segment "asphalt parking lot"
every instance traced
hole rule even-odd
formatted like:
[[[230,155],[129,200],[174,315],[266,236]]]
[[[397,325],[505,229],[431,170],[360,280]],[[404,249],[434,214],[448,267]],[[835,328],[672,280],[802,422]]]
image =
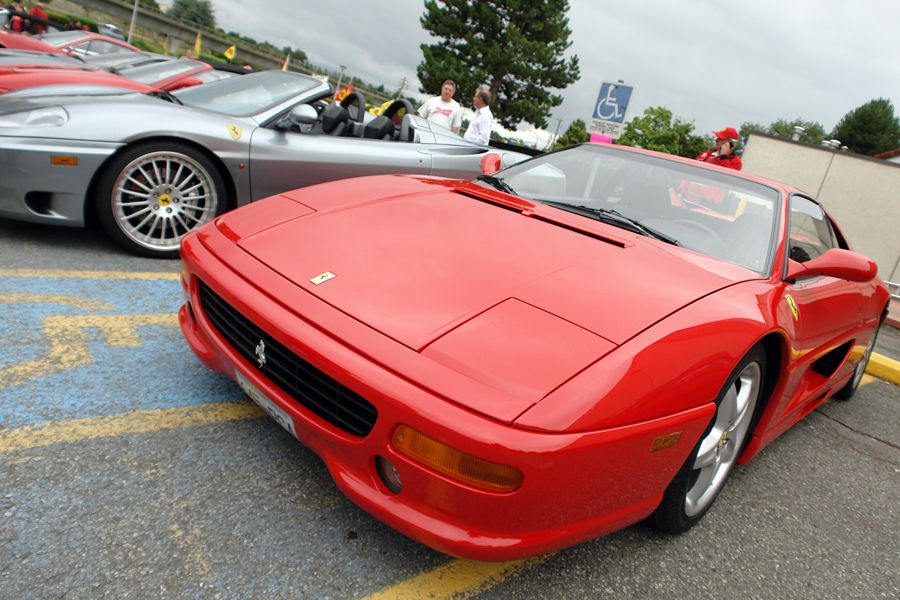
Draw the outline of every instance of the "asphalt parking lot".
[[[481,598],[899,598],[900,590],[900,387],[871,377],[851,402],[832,401],[816,410],[735,474],[708,516],[689,533],[673,537],[641,524],[561,552],[527,561],[492,564],[453,559],[413,542],[361,511],[338,492],[322,462],[249,402],[235,383],[202,367],[182,340],[174,314],[181,303],[180,263],[127,256],[96,232],[35,226],[0,219],[0,410],[0,598],[320,598],[343,599]],[[900,361],[900,331],[884,328],[876,352]]]

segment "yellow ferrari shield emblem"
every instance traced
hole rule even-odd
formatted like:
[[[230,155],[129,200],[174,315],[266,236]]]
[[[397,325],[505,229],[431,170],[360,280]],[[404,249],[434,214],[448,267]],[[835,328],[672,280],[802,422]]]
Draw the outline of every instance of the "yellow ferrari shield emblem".
[[[795,301],[790,295],[786,295],[786,299],[793,315],[794,321],[799,321],[799,311]]]
[[[228,128],[229,131],[234,140],[239,140],[242,134],[242,129],[239,127],[233,125],[229,125]]]

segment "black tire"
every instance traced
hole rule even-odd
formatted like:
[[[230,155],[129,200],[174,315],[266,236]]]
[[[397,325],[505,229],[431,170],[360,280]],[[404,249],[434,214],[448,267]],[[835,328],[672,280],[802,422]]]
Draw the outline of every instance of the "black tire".
[[[168,142],[149,142],[135,145],[115,157],[104,169],[98,182],[95,208],[102,227],[113,240],[135,254],[156,258],[177,258],[182,238],[225,211],[226,199],[225,186],[221,175],[210,159],[194,148],[184,143],[172,141]]]
[[[705,432],[667,489],[659,506],[649,520],[664,532],[679,533],[686,531],[696,524],[708,511],[726,482],[750,436],[756,413],[759,407],[765,379],[765,352],[759,344],[753,348],[739,363],[727,380],[716,401],[717,410]]]
[[[863,356],[860,359],[852,377],[848,383],[834,394],[833,397],[840,400],[850,400],[854,395],[858,389],[872,354],[881,324],[880,322],[867,346]]]

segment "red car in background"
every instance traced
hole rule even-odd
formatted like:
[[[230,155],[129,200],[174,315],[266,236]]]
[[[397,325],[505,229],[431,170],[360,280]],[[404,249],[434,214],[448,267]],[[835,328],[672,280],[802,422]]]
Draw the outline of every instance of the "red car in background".
[[[172,91],[233,76],[248,73],[246,70],[223,63],[216,63],[186,59],[156,63],[125,70],[120,74],[87,67],[46,65],[28,65],[0,66],[0,92],[39,86],[64,84],[101,85],[124,88],[144,93],[156,90]]]
[[[10,31],[0,28],[0,48],[16,50],[24,50],[53,53],[64,53],[63,51],[51,45],[41,41],[29,35],[21,33]]]
[[[140,49],[124,41],[94,32],[81,30],[72,30],[42,34],[34,38],[38,40],[53,46],[62,51],[69,53],[85,55],[103,54],[121,52],[140,52]]]

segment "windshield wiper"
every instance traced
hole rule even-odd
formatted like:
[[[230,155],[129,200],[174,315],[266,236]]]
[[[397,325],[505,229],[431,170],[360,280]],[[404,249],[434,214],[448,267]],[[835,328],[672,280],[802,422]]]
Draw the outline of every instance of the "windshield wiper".
[[[518,195],[510,185],[506,183],[504,179],[490,175],[480,175],[476,177],[476,181],[484,181],[496,189],[503,191],[511,195],[518,196]]]
[[[681,246],[680,242],[668,235],[647,226],[635,219],[626,216],[613,209],[596,208],[583,205],[576,205],[560,202],[548,200],[539,200],[540,202],[554,206],[570,212],[576,212],[583,211],[591,214],[592,217],[605,223],[620,227],[643,235],[657,239],[676,246]]]
[[[147,95],[160,98],[179,105],[184,105],[177,97],[167,91],[163,90],[153,90],[155,91],[148,92]]]

